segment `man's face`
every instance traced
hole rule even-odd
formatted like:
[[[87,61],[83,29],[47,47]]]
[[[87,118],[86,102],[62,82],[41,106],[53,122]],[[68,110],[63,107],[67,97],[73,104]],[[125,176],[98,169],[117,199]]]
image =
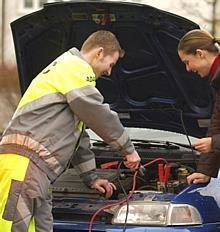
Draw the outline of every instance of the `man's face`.
[[[179,51],[178,53],[180,58],[185,65],[188,72],[194,72],[198,74],[202,77],[204,77],[208,75],[209,73],[210,67],[209,63],[206,58],[204,51],[200,50],[199,50],[194,54],[187,54],[182,51]]]
[[[104,50],[103,49],[98,52],[95,58],[92,62],[91,65],[96,76],[96,78],[98,78],[104,75],[107,76],[105,75],[109,76],[111,73],[113,67],[116,63],[119,58],[119,52],[117,51],[109,55],[105,55],[104,52]]]

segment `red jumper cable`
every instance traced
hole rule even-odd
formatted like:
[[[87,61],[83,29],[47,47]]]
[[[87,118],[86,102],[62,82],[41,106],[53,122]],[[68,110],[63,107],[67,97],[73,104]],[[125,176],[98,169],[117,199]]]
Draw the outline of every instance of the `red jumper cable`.
[[[166,188],[166,185],[169,179],[170,171],[170,167],[168,163],[167,162],[164,166],[162,163],[159,163],[158,166],[158,172],[160,188],[163,192]]]
[[[132,189],[129,193],[128,196],[122,199],[117,202],[107,204],[95,211],[91,218],[89,222],[89,226],[88,231],[91,232],[92,232],[92,226],[95,219],[98,214],[104,210],[109,208],[113,206],[120,205],[128,201],[132,196],[135,190],[136,186],[136,178],[139,170],[136,170],[133,177],[133,184]],[[159,161],[163,161],[165,164],[165,165],[169,166],[167,161],[166,160],[166,159],[161,158],[157,158],[139,167],[146,167],[154,163]],[[168,173],[163,175],[168,179],[169,176],[168,171],[165,172]],[[168,168],[167,168],[164,170],[168,170]]]

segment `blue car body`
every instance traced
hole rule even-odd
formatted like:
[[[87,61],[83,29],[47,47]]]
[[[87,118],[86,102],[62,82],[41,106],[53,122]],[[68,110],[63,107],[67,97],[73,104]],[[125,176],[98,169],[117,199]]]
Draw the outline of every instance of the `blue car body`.
[[[173,227],[149,226],[127,226],[125,231],[132,232],[146,232],[150,231],[157,232],[162,232],[166,231],[175,232],[216,232],[220,230],[220,193],[219,195],[220,187],[220,180],[212,178],[209,184],[202,184],[192,185],[186,188],[180,193],[176,195],[170,195],[162,194],[164,195],[159,194],[155,200],[162,200],[169,198],[171,202],[175,204],[182,203],[186,203],[195,206],[198,210],[201,215],[203,223],[202,225],[177,226]],[[59,231],[67,232],[68,231],[88,231],[88,223],[76,221],[54,221],[54,230],[58,232]],[[93,224],[93,231],[121,232],[124,228],[122,226],[112,225],[106,225],[103,221],[103,223],[98,222]]]

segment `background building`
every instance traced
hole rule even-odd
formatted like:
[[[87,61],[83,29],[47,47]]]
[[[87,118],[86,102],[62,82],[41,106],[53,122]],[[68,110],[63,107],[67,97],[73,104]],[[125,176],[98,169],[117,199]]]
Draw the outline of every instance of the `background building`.
[[[15,65],[15,57],[13,44],[11,31],[10,24],[13,21],[18,18],[22,16],[38,9],[42,7],[43,3],[48,2],[45,0],[1,0],[0,10],[1,18],[0,23],[1,21],[0,50],[0,60],[1,64],[8,66]]]

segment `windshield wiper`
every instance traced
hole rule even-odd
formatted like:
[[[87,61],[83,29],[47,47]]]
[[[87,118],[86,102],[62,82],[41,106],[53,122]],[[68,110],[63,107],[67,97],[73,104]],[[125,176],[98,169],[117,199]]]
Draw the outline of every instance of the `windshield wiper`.
[[[188,144],[184,144],[175,142],[166,141],[150,140],[136,139],[132,139],[134,146],[141,148],[149,148],[147,149],[154,148],[161,148],[171,150],[176,150],[184,147],[185,148],[193,150],[196,150]],[[92,143],[94,147],[95,146],[101,146],[99,147],[106,146],[110,146],[103,141],[101,140],[93,140],[94,142]]]
[[[132,139],[132,141],[134,145],[135,146],[145,148],[160,148],[173,150],[180,149],[180,145],[178,144],[176,144],[172,142],[166,141],[146,140]]]

